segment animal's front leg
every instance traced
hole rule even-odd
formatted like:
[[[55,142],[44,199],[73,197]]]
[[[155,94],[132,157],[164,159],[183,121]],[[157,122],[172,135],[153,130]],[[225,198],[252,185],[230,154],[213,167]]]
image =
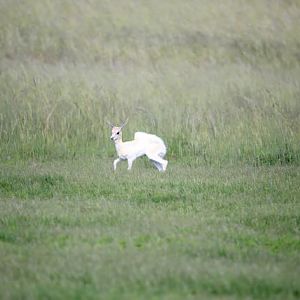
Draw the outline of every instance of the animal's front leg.
[[[134,159],[128,159],[128,170],[131,170]]]
[[[114,160],[113,164],[114,172],[116,169],[117,165],[121,160],[122,159],[118,158]]]

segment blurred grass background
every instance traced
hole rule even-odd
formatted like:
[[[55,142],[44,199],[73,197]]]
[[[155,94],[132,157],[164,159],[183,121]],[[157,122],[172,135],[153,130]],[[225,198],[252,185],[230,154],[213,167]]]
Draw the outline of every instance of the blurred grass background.
[[[169,158],[183,161],[194,160],[204,164],[221,164],[238,162],[254,164],[300,164],[300,2],[296,0],[211,1],[101,1],[15,0],[5,1],[1,0],[0,6],[0,155],[3,160],[32,158],[39,159],[66,158],[85,155],[105,157],[114,155],[114,149],[109,140],[109,130],[104,119],[119,123],[129,116],[130,121],[124,133],[126,139],[131,139],[135,131],[148,131],[160,135],[167,143]]]
[[[300,0],[295,0],[153,1],[57,0],[0,0],[0,279],[0,299],[286,299],[298,299],[300,294],[299,186],[300,150]],[[169,170],[161,175],[144,159],[137,160],[132,171],[128,173],[124,162],[113,175],[112,162],[115,151],[105,119],[118,124],[129,117],[130,121],[124,131],[124,139],[131,139],[135,131],[149,131],[162,137],[168,145]]]

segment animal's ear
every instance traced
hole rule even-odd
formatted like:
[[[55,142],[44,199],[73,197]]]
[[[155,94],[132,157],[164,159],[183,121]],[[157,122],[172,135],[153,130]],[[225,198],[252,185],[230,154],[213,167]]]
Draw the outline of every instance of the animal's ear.
[[[124,128],[125,126],[128,122],[129,118],[127,118],[125,122],[123,122],[121,126],[120,126],[122,130],[123,126]]]
[[[106,123],[112,128],[114,127],[114,125],[108,121],[106,119]]]

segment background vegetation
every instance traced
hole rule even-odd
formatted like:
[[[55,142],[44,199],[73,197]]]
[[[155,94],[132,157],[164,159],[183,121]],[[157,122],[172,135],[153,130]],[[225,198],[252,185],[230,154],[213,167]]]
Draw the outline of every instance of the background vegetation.
[[[114,1],[11,1],[1,1],[0,42],[1,63],[0,86],[1,91],[0,116],[1,157],[39,158],[76,156],[80,154],[101,155],[112,154],[108,128],[104,121],[105,117],[116,124],[130,116],[130,122],[125,135],[130,139],[136,130],[147,130],[161,135],[169,146],[169,154],[174,158],[193,156],[202,162],[213,163],[234,162],[238,161],[267,164],[299,162],[300,116],[300,55],[299,31],[300,25],[299,1],[227,1],[220,3],[213,1],[163,1],[128,1],[121,3]]]
[[[135,1],[77,0],[0,0],[0,299],[178,299],[297,299],[300,294],[300,215],[300,167],[300,2],[296,0],[231,0],[219,1],[197,0]],[[162,137],[167,142],[169,166],[166,174],[159,174],[143,158],[135,162],[131,174],[122,163],[116,174],[112,174],[112,160],[116,152],[109,139],[110,132],[105,119],[117,124],[130,117],[124,133],[125,139],[131,139],[135,131],[149,131]]]

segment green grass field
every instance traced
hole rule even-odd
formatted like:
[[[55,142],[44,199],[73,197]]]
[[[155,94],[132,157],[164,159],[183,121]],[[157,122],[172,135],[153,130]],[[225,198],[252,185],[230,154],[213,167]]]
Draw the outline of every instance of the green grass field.
[[[299,297],[300,246],[299,225],[300,167],[229,167],[220,169],[200,166],[187,167],[178,163],[171,164],[167,173],[161,174],[142,161],[137,162],[133,171],[129,175],[124,165],[116,175],[112,173],[110,160],[81,160],[40,163],[28,161],[16,164],[3,164],[1,172],[1,205],[0,209],[1,225],[1,299],[143,299],[229,298],[266,299],[295,299]]]
[[[299,299],[300,292],[300,4],[298,0],[282,1],[252,0],[222,1],[194,0],[140,1],[2,0],[0,4],[0,299]],[[116,157],[106,120],[119,124],[128,117],[130,121],[124,130],[124,140],[131,139],[135,131],[147,131],[161,136],[168,146],[168,169],[166,173],[159,174],[146,159],[135,160],[132,172],[127,172],[125,163],[119,163],[117,173],[112,172],[112,161]]]

